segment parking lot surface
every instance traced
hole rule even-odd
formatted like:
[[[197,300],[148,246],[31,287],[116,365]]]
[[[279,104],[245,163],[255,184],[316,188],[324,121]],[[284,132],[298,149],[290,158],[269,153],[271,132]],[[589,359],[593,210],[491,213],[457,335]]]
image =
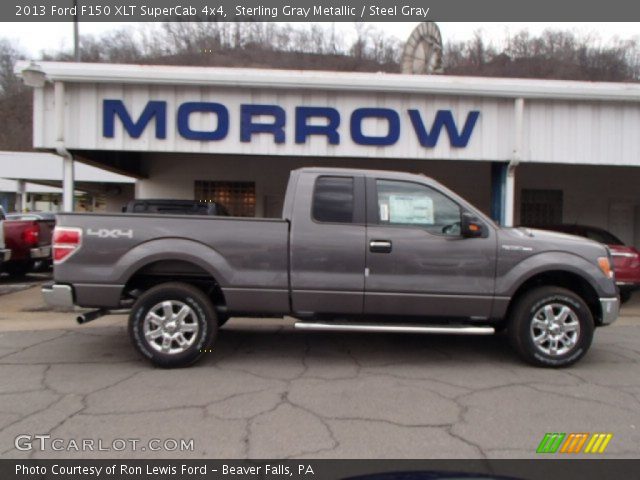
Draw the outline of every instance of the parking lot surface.
[[[222,329],[216,346],[196,367],[162,371],[141,360],[128,342],[125,316],[106,317],[84,326],[75,325],[73,314],[47,311],[36,287],[26,288],[0,295],[0,456],[7,458],[113,458],[130,457],[161,458],[531,458],[546,432],[613,432],[605,457],[637,458],[640,453],[640,307],[631,305],[617,324],[597,331],[591,352],[573,368],[561,370],[536,369],[520,363],[502,336],[468,337],[386,334],[310,333],[295,331],[291,319],[233,319]],[[69,440],[93,439],[110,448],[115,439],[141,439],[136,449],[76,452],[67,448]],[[17,435],[50,434],[64,450],[16,450],[14,442]],[[150,439],[193,439],[193,450],[183,452],[144,449]]]

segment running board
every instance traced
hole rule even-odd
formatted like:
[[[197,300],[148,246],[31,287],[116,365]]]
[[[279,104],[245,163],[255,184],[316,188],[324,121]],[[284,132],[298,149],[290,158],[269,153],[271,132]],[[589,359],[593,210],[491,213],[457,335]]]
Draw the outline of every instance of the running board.
[[[296,322],[294,328],[304,330],[339,331],[372,332],[405,333],[438,334],[484,335],[490,335],[495,333],[494,327],[469,326],[429,326],[405,324],[372,324],[350,323],[329,323],[307,322]]]

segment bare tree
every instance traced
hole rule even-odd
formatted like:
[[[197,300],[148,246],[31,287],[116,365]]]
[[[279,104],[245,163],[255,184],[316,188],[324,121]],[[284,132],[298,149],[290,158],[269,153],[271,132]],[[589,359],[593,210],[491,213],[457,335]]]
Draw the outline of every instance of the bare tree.
[[[15,64],[18,59],[25,58],[24,53],[16,46],[8,40],[4,39],[0,39],[0,92],[3,96],[10,95],[17,93],[22,89],[22,82],[15,76],[14,71]]]

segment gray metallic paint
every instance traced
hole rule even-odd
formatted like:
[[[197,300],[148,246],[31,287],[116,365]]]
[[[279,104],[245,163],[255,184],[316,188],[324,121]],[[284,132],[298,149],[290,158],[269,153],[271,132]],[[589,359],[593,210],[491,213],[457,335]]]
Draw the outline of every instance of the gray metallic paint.
[[[316,178],[322,175],[302,174],[298,178],[296,202],[293,206],[293,219],[291,223],[290,250],[292,304],[293,312],[340,313],[338,314],[362,314],[363,310],[366,224],[319,223],[311,217],[312,194]],[[360,208],[364,210],[364,202],[360,202]],[[364,211],[360,216],[364,219]]]
[[[304,168],[291,173],[283,210],[283,220],[161,215],[101,214],[59,214],[58,225],[83,228],[83,247],[64,262],[55,266],[54,276],[56,283],[74,285],[77,304],[84,306],[117,308],[125,285],[134,274],[153,262],[164,260],[192,262],[217,281],[225,296],[228,311],[262,314],[310,313],[343,315],[380,314],[452,317],[501,318],[506,311],[509,299],[522,284],[537,273],[553,270],[572,272],[587,280],[601,298],[616,298],[617,292],[614,282],[603,274],[596,263],[596,258],[608,255],[604,246],[582,238],[540,231],[498,228],[491,220],[444,186],[424,176],[395,172],[324,168]],[[486,238],[440,237],[418,228],[394,227],[371,224],[322,224],[311,219],[312,190],[319,175],[331,175],[393,179],[423,183],[444,193],[483,222],[487,230]],[[87,229],[131,229],[134,237],[104,238],[87,236]],[[392,253],[369,253],[369,240],[392,240]]]

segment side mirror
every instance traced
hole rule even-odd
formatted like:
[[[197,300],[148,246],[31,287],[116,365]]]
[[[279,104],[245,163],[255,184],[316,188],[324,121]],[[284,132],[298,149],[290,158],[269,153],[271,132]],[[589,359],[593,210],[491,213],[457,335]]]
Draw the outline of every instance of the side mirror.
[[[481,237],[485,236],[486,231],[486,227],[476,216],[469,212],[463,212],[461,218],[461,235],[466,238],[474,238]]]

